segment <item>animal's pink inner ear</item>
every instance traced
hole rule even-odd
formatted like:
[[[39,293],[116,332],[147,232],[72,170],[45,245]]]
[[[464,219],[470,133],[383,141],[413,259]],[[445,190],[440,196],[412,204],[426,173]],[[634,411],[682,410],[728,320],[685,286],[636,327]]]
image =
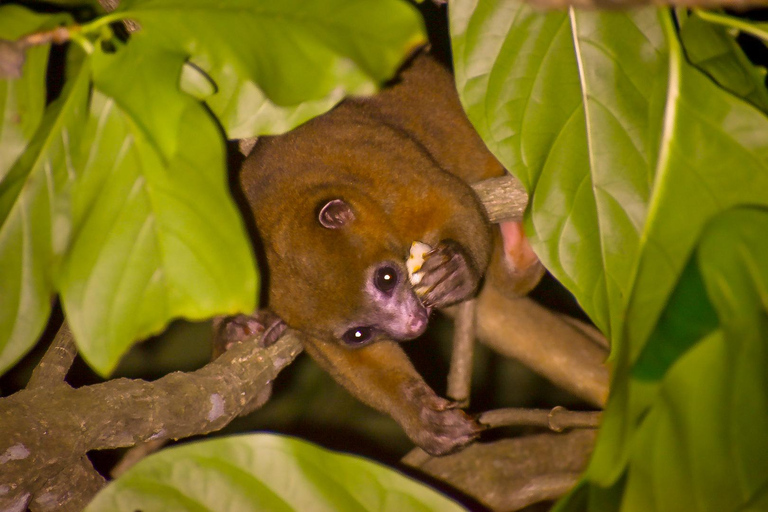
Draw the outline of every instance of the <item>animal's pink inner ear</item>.
[[[349,204],[341,199],[334,199],[327,202],[319,209],[318,220],[321,225],[328,229],[337,229],[341,228],[354,220],[355,216]]]

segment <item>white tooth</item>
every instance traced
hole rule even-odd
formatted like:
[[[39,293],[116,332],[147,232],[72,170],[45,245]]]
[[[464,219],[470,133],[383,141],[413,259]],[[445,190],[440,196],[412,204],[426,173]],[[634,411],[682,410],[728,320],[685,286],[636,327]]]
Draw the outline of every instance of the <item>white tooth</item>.
[[[406,266],[409,276],[409,280],[414,286],[420,283],[424,273],[419,273],[420,270],[425,260],[425,255],[433,248],[429,245],[419,241],[415,241],[411,244],[409,255],[406,261]]]

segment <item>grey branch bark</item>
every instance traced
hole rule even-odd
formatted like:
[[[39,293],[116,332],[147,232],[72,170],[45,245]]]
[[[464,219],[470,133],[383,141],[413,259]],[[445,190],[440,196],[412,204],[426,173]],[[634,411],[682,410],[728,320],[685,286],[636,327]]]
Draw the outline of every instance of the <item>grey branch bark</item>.
[[[502,177],[486,179],[471,186],[480,199],[484,206],[489,219],[492,223],[496,223],[507,220],[516,221],[521,221],[528,202],[528,196],[521,182],[511,175],[507,175]]]
[[[74,389],[67,386],[56,386],[23,390],[0,401],[0,460],[2,464],[0,487],[8,491],[0,494],[0,510],[22,510],[28,505],[34,510],[53,510],[49,504],[64,506],[72,497],[67,494],[73,492],[70,467],[77,465],[88,451],[129,446],[150,439],[177,439],[219,430],[240,414],[276,376],[286,366],[303,350],[296,332],[288,331],[274,346],[261,350],[256,339],[242,343],[199,370],[189,373],[174,372],[154,382],[124,379],[112,380],[101,384]],[[79,493],[80,503],[88,503],[97,488],[87,474],[78,476],[78,481],[87,483],[84,493]]]
[[[54,478],[47,481],[28,506],[35,512],[59,511],[64,512],[77,512],[83,509],[93,495],[105,485],[106,481],[94,468],[84,452],[77,460],[73,460]],[[60,327],[53,341],[32,374],[27,386],[27,390],[48,389],[71,389],[65,378],[77,354],[74,338],[65,320]],[[28,497],[33,498],[31,492]]]

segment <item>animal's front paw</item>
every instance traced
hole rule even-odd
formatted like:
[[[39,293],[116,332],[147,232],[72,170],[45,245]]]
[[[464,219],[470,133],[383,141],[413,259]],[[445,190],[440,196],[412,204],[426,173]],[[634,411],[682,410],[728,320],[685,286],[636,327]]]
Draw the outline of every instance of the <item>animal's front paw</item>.
[[[443,240],[433,249],[425,255],[425,260],[419,272],[421,278],[414,288],[426,306],[433,307],[442,307],[451,305],[471,297],[478,287],[480,276],[474,266],[470,257],[459,243],[450,240]]]
[[[267,309],[256,312],[250,315],[241,314],[222,318],[215,321],[214,346],[214,357],[222,354],[236,344],[261,334],[261,346],[268,347],[275,343],[285,330],[287,326],[282,319]]]
[[[426,452],[434,456],[445,455],[455,451],[476,439],[485,427],[461,410],[458,403],[439,397],[423,383],[419,382],[406,390],[409,402],[418,407],[418,421],[405,423],[406,432],[413,441]]]

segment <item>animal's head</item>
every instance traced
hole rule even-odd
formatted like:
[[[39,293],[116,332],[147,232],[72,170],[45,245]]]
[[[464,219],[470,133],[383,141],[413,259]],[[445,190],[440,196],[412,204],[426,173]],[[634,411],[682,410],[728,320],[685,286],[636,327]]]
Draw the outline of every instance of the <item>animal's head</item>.
[[[429,312],[413,291],[405,264],[410,243],[396,233],[378,203],[352,187],[346,187],[343,193],[319,189],[313,198],[306,198],[281,220],[270,243],[271,249],[268,253],[270,268],[274,269],[270,286],[270,306],[291,326],[325,339],[332,339],[350,347],[364,346],[384,336],[400,341],[412,339],[423,333],[427,325]]]

